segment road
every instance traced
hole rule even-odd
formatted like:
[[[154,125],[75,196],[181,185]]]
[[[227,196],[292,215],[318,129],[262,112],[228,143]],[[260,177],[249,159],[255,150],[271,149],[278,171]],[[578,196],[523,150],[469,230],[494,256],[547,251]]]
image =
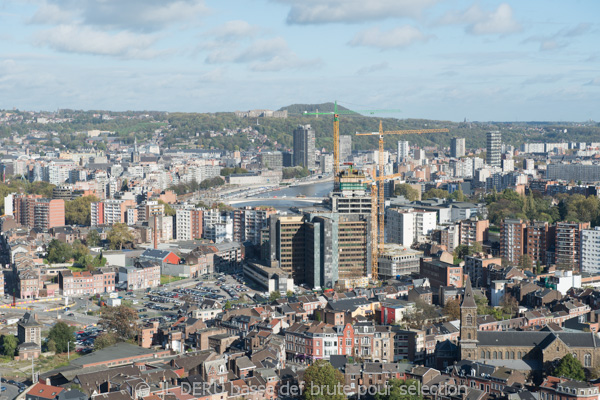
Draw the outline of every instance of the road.
[[[2,387],[6,387],[7,389],[6,391],[2,391],[0,394],[0,400],[11,400],[15,398],[16,398],[19,393],[19,389],[17,386],[6,383],[1,383]]]

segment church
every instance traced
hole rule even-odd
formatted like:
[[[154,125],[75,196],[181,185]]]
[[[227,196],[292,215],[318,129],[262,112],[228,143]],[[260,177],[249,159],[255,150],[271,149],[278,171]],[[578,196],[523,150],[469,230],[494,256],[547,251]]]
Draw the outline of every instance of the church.
[[[522,371],[538,370],[547,368],[553,363],[570,353],[579,360],[584,367],[591,368],[600,366],[600,341],[593,332],[553,331],[547,327],[539,331],[479,331],[477,324],[477,308],[470,279],[467,277],[464,297],[460,309],[460,360],[470,360],[492,365],[503,366]]]

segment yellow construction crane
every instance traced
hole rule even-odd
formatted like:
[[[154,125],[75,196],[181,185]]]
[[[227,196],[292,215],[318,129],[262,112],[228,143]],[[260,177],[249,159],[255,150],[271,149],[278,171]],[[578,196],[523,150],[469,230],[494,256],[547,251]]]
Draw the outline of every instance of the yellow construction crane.
[[[384,238],[384,212],[385,208],[383,183],[385,179],[390,179],[400,174],[384,176],[384,140],[383,135],[392,134],[400,135],[411,134],[436,133],[446,133],[450,131],[446,128],[430,129],[404,130],[392,131],[383,131],[381,120],[379,126],[379,132],[356,133],[356,135],[363,136],[379,136],[378,163],[379,174],[373,173],[374,179],[379,185],[373,184],[371,190],[372,204],[375,203],[373,199],[378,197],[378,203],[375,208],[372,206],[371,216],[372,220],[372,227],[375,227],[373,235],[372,254],[372,276],[373,280],[377,280],[378,276],[378,257],[383,252]]]
[[[313,112],[304,111],[303,115],[313,115],[317,116],[322,115],[333,115],[333,156],[334,154],[333,166],[334,180],[337,182],[339,178],[338,176],[340,163],[339,156],[339,118],[340,114],[347,115],[351,115],[372,114],[386,112],[398,112],[401,110],[338,110],[337,101],[334,101],[334,112]]]

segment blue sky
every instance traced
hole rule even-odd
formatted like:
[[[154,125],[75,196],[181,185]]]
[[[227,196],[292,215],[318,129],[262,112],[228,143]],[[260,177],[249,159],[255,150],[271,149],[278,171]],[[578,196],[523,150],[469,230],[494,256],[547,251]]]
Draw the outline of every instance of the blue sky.
[[[594,0],[578,1],[535,0],[521,1],[399,0],[0,0],[0,109],[55,110],[59,108],[207,112],[273,108],[295,103],[318,103],[337,100],[343,105],[357,109],[402,109],[399,118],[514,121],[535,120],[571,121],[600,120],[600,24],[595,22],[600,11],[600,2]]]

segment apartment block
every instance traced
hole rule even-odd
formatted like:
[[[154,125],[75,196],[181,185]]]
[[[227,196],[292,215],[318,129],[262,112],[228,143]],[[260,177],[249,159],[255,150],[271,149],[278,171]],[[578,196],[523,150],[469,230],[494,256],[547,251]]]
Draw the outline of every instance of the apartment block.
[[[260,242],[260,231],[268,226],[268,220],[270,216],[277,213],[276,209],[269,207],[247,207],[234,210],[233,215],[233,240],[240,242],[250,242],[257,246]]]
[[[488,240],[489,220],[479,220],[475,218],[467,219],[459,221],[460,238],[459,242],[464,245],[471,246],[476,242],[482,243],[482,242]]]
[[[451,139],[451,145],[450,147],[451,157],[455,158],[459,158],[465,156],[465,138],[459,138],[455,137]]]
[[[526,228],[526,254],[528,254],[534,266],[538,263],[541,265],[547,265],[547,252],[554,241],[553,235],[554,233],[554,228],[550,228],[546,221],[538,222],[534,221],[529,223]]]
[[[429,236],[436,226],[437,217],[436,212],[416,209],[408,209],[388,208],[386,211],[386,230],[388,242],[400,244],[409,248],[415,241],[420,241]]]
[[[486,287],[490,285],[491,281],[489,271],[489,267],[492,265],[496,265],[501,266],[502,261],[501,258],[493,257],[490,255],[474,255],[470,256],[466,256],[465,259],[464,273],[468,275],[471,281],[473,286],[480,287]]]
[[[590,223],[558,222],[556,225],[555,250],[556,264],[567,267],[573,270],[578,270],[580,265],[581,253],[581,241],[582,231],[590,228]]]
[[[160,264],[148,262],[137,263],[136,266],[120,267],[118,273],[118,285],[123,287],[128,290],[134,290],[151,288],[156,287],[160,284],[161,267]]]
[[[91,226],[106,225],[112,225],[118,223],[128,223],[128,208],[135,206],[135,202],[132,200],[108,199],[110,200],[104,200],[100,202],[94,202],[90,204],[91,209],[90,220]]]
[[[178,209],[176,212],[176,239],[181,240],[193,240],[202,238],[203,232],[203,209]]]
[[[505,219],[501,225],[500,242],[500,256],[512,263],[518,263],[522,255],[526,253],[526,246],[527,242],[525,234],[526,230],[526,224],[520,219]]]
[[[600,274],[600,227],[596,227],[593,229],[586,229],[581,232],[581,261],[580,259],[581,272],[593,274]]]
[[[454,249],[458,247],[460,243],[461,235],[460,225],[451,225],[444,228],[440,231],[440,244],[446,247],[447,252],[453,253]]]
[[[63,199],[45,199],[38,195],[12,195],[4,199],[13,202],[7,209],[11,209],[16,222],[24,226],[31,228],[35,228],[48,229],[53,227],[65,225],[65,204]]]

